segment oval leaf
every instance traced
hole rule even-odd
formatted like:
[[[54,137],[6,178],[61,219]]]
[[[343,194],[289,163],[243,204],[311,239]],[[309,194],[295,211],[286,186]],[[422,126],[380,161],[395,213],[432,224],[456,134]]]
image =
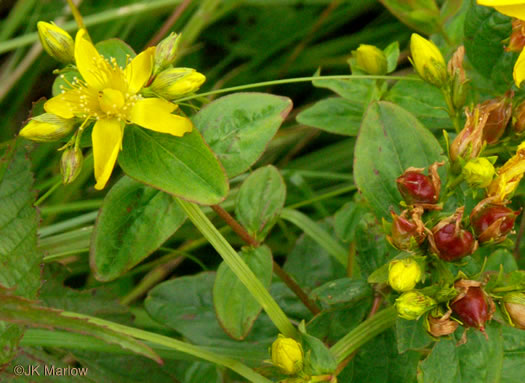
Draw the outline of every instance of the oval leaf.
[[[267,166],[258,169],[254,172],[243,182],[237,195],[235,211],[236,215],[240,222],[253,237],[262,242],[277,220],[285,202],[286,196],[286,186],[282,177],[278,170],[272,166]]]
[[[355,136],[358,132],[363,113],[363,106],[355,103],[343,98],[333,97],[319,101],[311,107],[298,114],[297,121],[302,124],[313,127],[332,133],[351,136]]]
[[[173,196],[143,184],[124,176],[109,192],[106,196],[98,217],[92,237],[90,256],[91,267],[97,279],[103,281],[112,280],[122,275],[149,255],[165,242],[183,223],[186,216]]]
[[[251,294],[241,282],[233,273],[229,267],[223,262],[218,269],[213,291],[213,298],[215,309],[219,322],[227,334],[233,338],[239,340],[243,340],[249,333],[262,308],[260,304],[253,298]],[[270,249],[266,246],[262,246],[257,248],[243,249],[240,255],[253,272],[266,288],[270,286],[273,268],[273,259]]]
[[[119,157],[119,164],[126,174],[139,181],[158,189],[190,201],[205,205],[217,204],[223,200],[227,194],[229,189],[228,181],[221,165],[200,134],[196,129],[182,137],[176,137],[143,129],[134,125],[126,126],[123,144],[123,149]]]
[[[363,120],[355,150],[354,181],[379,217],[388,217],[390,207],[397,207],[401,199],[395,180],[409,167],[426,167],[437,161],[443,160],[440,144],[430,132],[410,113],[398,106],[388,102],[377,102],[370,106]]]
[[[209,104],[193,117],[194,124],[203,135],[206,141],[219,158],[230,178],[243,173],[262,155],[268,143],[272,138],[292,108],[292,102],[289,98],[261,93],[235,93],[221,98]]]

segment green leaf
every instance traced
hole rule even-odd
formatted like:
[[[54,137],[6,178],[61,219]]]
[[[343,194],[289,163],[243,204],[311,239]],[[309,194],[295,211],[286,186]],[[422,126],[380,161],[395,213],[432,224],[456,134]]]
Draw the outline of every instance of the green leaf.
[[[474,382],[479,383],[500,382],[503,363],[503,342],[501,325],[493,322],[486,326],[488,341],[480,331],[473,330],[468,332],[467,342],[460,346],[455,346],[461,335],[456,335],[456,339],[440,339],[433,348],[431,354],[419,365],[420,383],[467,383]]]
[[[140,183],[125,176],[114,185],[105,198],[94,229],[91,243],[90,260],[91,266],[96,278],[102,281],[110,281],[120,276],[147,257],[166,241],[182,224],[185,220],[186,216],[173,196]]]
[[[193,121],[198,130],[203,134],[205,140],[217,155],[226,170],[227,175],[231,178],[244,172],[255,163],[265,150],[268,143],[272,138],[292,108],[292,102],[289,98],[261,93],[235,93],[221,98],[209,104],[193,117]]]
[[[485,271],[492,271],[499,272],[502,265],[503,269],[506,273],[517,271],[518,267],[515,259],[511,252],[505,249],[499,249],[491,253],[491,255],[487,258],[487,262],[485,266]]]
[[[311,107],[304,110],[297,115],[297,121],[301,124],[320,129],[331,133],[352,136],[357,135],[362,117],[363,113],[362,106],[343,98],[337,97],[331,97],[318,102]]]
[[[525,363],[522,362],[525,360],[525,331],[519,329],[508,327],[502,327],[503,338],[504,342],[504,354],[503,365],[501,373],[501,383],[511,383],[520,382],[525,374]]]
[[[354,180],[357,185],[374,210],[378,217],[389,217],[389,208],[398,206],[401,197],[397,189],[395,180],[409,167],[427,167],[437,161],[443,160],[441,147],[435,138],[413,115],[397,105],[387,102],[377,102],[370,106],[363,120],[355,150]]]
[[[321,340],[311,335],[307,334],[303,322],[299,327],[301,332],[302,344],[305,355],[305,372],[309,375],[320,375],[333,373],[337,367],[337,363],[335,358],[328,348],[324,344]]]
[[[88,319],[81,314],[66,312],[39,306],[34,302],[11,294],[10,290],[0,289],[0,319],[16,323],[34,327],[41,327],[55,329],[60,329],[89,335],[101,339],[110,344],[115,344],[123,348],[147,357],[160,363],[162,362],[158,355],[149,347],[129,336],[95,323],[96,318]]]
[[[278,170],[274,167],[270,165],[258,169],[249,176],[242,184],[236,198],[235,213],[240,223],[245,227],[249,234],[256,238],[259,241],[263,241],[268,234],[278,218],[284,205],[286,197],[286,186],[282,177]]]
[[[0,256],[2,263],[0,270],[0,285],[4,288],[13,289],[14,293],[29,299],[35,299],[41,283],[40,276],[40,266],[43,255],[36,250],[38,219],[36,210],[32,205],[36,196],[31,190],[33,183],[33,177],[30,171],[31,165],[23,145],[17,141],[3,150],[0,149]],[[18,324],[0,322],[0,365],[7,363],[15,354],[18,343],[23,333],[23,327]]]
[[[196,203],[207,205],[217,204],[223,200],[228,193],[229,185],[222,166],[196,129],[182,137],[177,137],[144,129],[134,125],[126,126],[123,142],[123,149],[119,157],[119,164],[127,175],[141,182],[168,193]]]
[[[262,309],[261,305],[256,301],[247,289],[223,261],[218,269],[213,289],[213,301],[217,318],[226,333],[234,339],[241,340],[245,339]],[[266,288],[269,288],[271,283],[273,267],[273,261],[271,250],[266,246],[262,246],[257,248],[245,248],[239,253],[242,258]]]
[[[383,5],[396,17],[402,22],[412,28],[424,34],[429,35],[438,31],[439,31],[440,21],[440,11],[434,0],[415,0],[410,1],[388,0],[380,0]]]
[[[217,351],[222,354],[234,356],[245,361],[260,361],[268,356],[268,348],[278,334],[266,315],[262,314],[245,341],[234,341],[226,334],[219,324],[214,310],[212,292],[216,273],[202,273],[194,276],[185,276],[161,283],[150,291],[145,301],[145,307],[149,315],[155,320],[177,331],[193,343],[209,346],[220,347]]]
[[[392,72],[396,69],[400,53],[399,45],[399,41],[395,41],[391,43],[384,49],[384,53],[386,57],[387,61],[387,73],[391,73]]]
[[[315,87],[328,89],[336,93],[353,104],[363,113],[371,102],[379,99],[380,93],[376,85],[376,81],[367,79],[319,79],[311,81]]]
[[[407,81],[398,81],[389,91],[385,99],[405,109],[411,113],[428,129],[434,132],[440,132],[445,129],[453,129],[453,124],[447,112],[447,107],[441,91],[436,87],[425,82]]]
[[[354,280],[350,278],[341,278],[326,283],[312,291],[312,298],[319,300],[326,305],[331,305],[343,303],[354,303],[372,295],[372,290],[369,284],[363,280]]]
[[[103,56],[109,60],[112,58],[116,59],[117,63],[120,67],[125,68],[129,61],[137,55],[132,48],[128,44],[121,40],[116,38],[112,38],[110,39],[98,42],[95,46],[98,52]]]
[[[354,242],[358,226],[365,212],[368,211],[364,207],[353,202],[348,202],[335,213],[334,218],[334,225],[335,231],[339,239],[345,242]]]
[[[400,354],[410,350],[419,350],[424,348],[432,342],[432,338],[425,329],[424,324],[425,318],[423,316],[418,320],[408,320],[401,318],[397,318],[396,327],[397,348]]]
[[[491,80],[493,85],[498,91],[503,92],[511,87],[513,82],[512,73],[514,63],[517,57],[517,53],[505,52],[503,41],[509,37],[512,29],[511,22],[511,18],[500,13],[490,7],[480,6],[473,1],[465,19],[464,30],[465,39],[464,40],[465,50],[469,61],[476,70],[487,79]]]

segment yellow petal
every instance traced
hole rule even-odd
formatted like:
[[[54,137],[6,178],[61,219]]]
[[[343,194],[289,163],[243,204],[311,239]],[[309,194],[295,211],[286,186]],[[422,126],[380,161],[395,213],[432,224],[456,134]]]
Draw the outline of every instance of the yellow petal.
[[[513,73],[514,80],[517,87],[520,87],[521,82],[525,79],[525,48],[520,54],[514,66]]]
[[[71,95],[69,92],[66,92],[58,95],[48,100],[44,105],[44,110],[49,113],[51,113],[63,118],[68,119],[73,118],[74,114],[69,102]]]
[[[519,5],[512,5],[498,6],[494,6],[495,9],[499,12],[505,15],[516,18],[521,20],[525,20],[525,4],[521,4]]]
[[[75,53],[74,51],[76,65],[83,78],[89,86],[99,90],[101,90],[106,87],[110,71],[109,65],[101,55],[97,51],[93,44],[88,40],[87,31],[84,29],[80,29],[77,33],[75,41]]]
[[[480,5],[489,6],[493,7],[505,5],[514,5],[525,4],[525,0],[479,0],[476,2]]]
[[[99,190],[103,189],[109,179],[112,172],[120,150],[123,136],[123,127],[119,121],[115,119],[101,119],[95,123],[92,134],[92,138],[94,161],[94,168],[96,183],[95,188]]]
[[[167,133],[176,136],[181,136],[187,132],[191,132],[193,126],[192,122],[188,118],[171,114],[171,112],[176,109],[176,105],[162,99],[156,98],[147,98],[136,102],[130,112],[129,119],[134,123],[148,129],[163,133]]]
[[[146,82],[150,78],[153,67],[153,62],[155,51],[155,47],[151,47],[140,53],[138,56],[137,56],[126,66],[125,71],[126,76],[128,81],[128,89],[130,93],[135,94],[143,87]]]

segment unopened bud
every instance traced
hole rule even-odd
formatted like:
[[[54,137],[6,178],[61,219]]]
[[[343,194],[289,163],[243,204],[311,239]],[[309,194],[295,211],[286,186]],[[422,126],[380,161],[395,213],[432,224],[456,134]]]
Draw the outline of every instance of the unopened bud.
[[[412,290],[421,279],[422,275],[421,267],[419,265],[413,258],[404,258],[406,259],[394,260],[389,263],[388,283],[393,289],[399,292],[404,292]]]
[[[178,46],[180,41],[180,34],[176,34],[172,32],[172,33],[165,38],[157,45],[155,50],[154,65],[154,73],[158,73],[173,63],[177,55]]]
[[[485,188],[489,186],[495,174],[495,169],[493,165],[487,158],[483,157],[478,157],[467,162],[463,169],[463,175],[468,184],[473,187],[481,188]]]
[[[488,117],[488,113],[481,113],[481,106],[478,105],[471,110],[467,108],[465,111],[467,118],[465,125],[461,132],[455,138],[450,147],[450,156],[452,161],[457,161],[460,157],[464,159],[477,158],[483,147],[483,131]]]
[[[158,74],[151,85],[151,89],[156,94],[166,99],[171,100],[189,93],[194,92],[199,89],[206,79],[204,75],[193,69],[187,68],[170,68],[172,69],[167,69]]]
[[[428,311],[437,305],[437,303],[433,298],[426,296],[422,293],[418,291],[411,291],[403,293],[399,298],[396,299],[395,306],[400,317],[409,320],[415,320]]]
[[[53,114],[49,113],[45,113],[31,119],[27,125],[19,132],[19,135],[30,140],[42,142],[51,142],[56,141],[68,135],[73,129],[74,123],[72,119],[64,119]]]
[[[40,21],[37,24],[39,38],[44,49],[51,57],[60,62],[66,64],[74,62],[74,42],[72,37],[66,31],[52,23]]]
[[[79,148],[71,147],[63,151],[60,164],[60,169],[63,179],[63,183],[66,184],[72,183],[78,176],[82,169],[83,160],[83,156],[82,152]]]
[[[521,329],[525,329],[525,292],[515,292],[507,294],[502,298],[507,312],[509,316],[512,321],[513,325]]]
[[[432,41],[428,40],[417,34],[413,33],[411,37],[410,48],[412,59],[412,63],[417,72],[420,76],[424,80],[438,87],[444,86],[447,81],[447,67],[444,59],[441,53],[437,47]]]
[[[294,375],[303,369],[303,351],[302,346],[298,342],[291,338],[288,338],[280,334],[279,334],[277,339],[273,343],[271,349],[271,355],[272,363],[282,371],[285,375]]]
[[[465,104],[468,91],[468,82],[463,65],[465,50],[464,46],[460,46],[455,52],[452,57],[449,61],[447,67],[450,78],[452,79],[451,84],[451,97],[453,104],[456,109],[461,109]]]
[[[358,48],[354,53],[358,67],[367,73],[373,75],[383,75],[387,73],[387,60],[385,55],[383,51],[376,47],[372,45],[361,44]]]

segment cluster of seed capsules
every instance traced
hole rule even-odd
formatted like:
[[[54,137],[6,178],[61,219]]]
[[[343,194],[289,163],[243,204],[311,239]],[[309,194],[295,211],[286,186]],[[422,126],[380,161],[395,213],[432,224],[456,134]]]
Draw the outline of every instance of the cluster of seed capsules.
[[[442,282],[436,283],[441,286],[432,286],[416,290],[415,286],[423,279],[425,266],[428,261],[432,262],[436,268],[446,266],[445,262],[455,262],[467,256],[475,253],[479,246],[501,243],[513,229],[515,221],[520,212],[507,207],[508,201],[500,202],[496,197],[489,194],[475,206],[465,220],[465,206],[460,207],[451,215],[442,219],[428,227],[423,220],[423,215],[428,212],[441,210],[443,205],[439,203],[441,188],[441,180],[437,169],[445,163],[436,162],[427,168],[409,168],[396,179],[398,189],[405,202],[406,209],[399,215],[392,211],[393,222],[388,240],[395,247],[404,251],[401,257],[397,257],[389,263],[388,282],[393,289],[402,293],[395,303],[400,318],[415,320],[427,313],[425,323],[429,333],[435,336],[442,336],[452,334],[460,324],[467,328],[476,328],[485,334],[485,322],[491,319],[496,309],[493,299],[484,291],[482,282],[469,279],[462,273],[447,285]],[[515,314],[512,308],[513,304],[509,302],[505,309],[515,325],[520,328],[525,328],[524,312]],[[421,254],[433,254],[435,257],[429,259]],[[522,312],[524,305],[518,305]]]

